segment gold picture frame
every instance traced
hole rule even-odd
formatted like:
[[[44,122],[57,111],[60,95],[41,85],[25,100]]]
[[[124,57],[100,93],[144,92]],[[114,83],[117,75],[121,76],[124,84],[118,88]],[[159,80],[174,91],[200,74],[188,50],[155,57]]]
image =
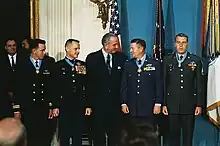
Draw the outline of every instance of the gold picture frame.
[[[32,39],[35,38],[39,38],[39,0],[30,0],[30,36]]]

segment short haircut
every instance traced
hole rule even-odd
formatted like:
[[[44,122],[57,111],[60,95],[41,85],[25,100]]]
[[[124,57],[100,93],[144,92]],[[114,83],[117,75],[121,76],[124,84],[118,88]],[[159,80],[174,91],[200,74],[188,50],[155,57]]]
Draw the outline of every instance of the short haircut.
[[[15,43],[17,43],[15,39],[13,38],[7,38],[4,43],[6,47],[8,41],[15,41]]]
[[[22,41],[22,42],[26,40],[28,42],[32,39],[29,38],[24,38]]]
[[[188,36],[187,35],[183,33],[180,33],[176,35],[175,38],[175,42],[176,40],[176,38],[179,37],[185,37],[188,43]]]
[[[44,44],[45,46],[46,42],[47,41],[40,39],[31,39],[27,42],[29,43],[29,47],[31,50],[35,48],[38,48],[39,46],[39,44]]]
[[[131,39],[131,43],[135,43],[141,46],[141,48],[142,46],[145,51],[146,47],[146,43],[145,40],[137,38],[136,38],[132,40]]]
[[[112,33],[106,33],[102,38],[101,42],[104,47],[107,43],[108,45],[108,43],[112,37],[118,37],[114,34]]]
[[[153,126],[146,122],[142,120],[132,120],[132,122],[128,125],[127,126],[122,132],[120,143],[120,145],[118,146],[158,146],[158,137],[155,131],[154,130]]]
[[[68,39],[65,43],[65,48],[69,45],[73,43],[73,42],[80,43],[80,41],[75,39]]]
[[[4,129],[1,131],[2,137],[0,139],[0,146],[25,146],[27,141],[26,141],[27,139],[26,130],[24,126],[21,122],[16,120],[12,118],[5,118],[7,119],[3,119],[2,122],[5,121],[3,122],[8,122],[10,123],[4,125],[9,127],[2,128]],[[8,138],[10,137],[6,137],[7,133],[12,130],[9,126],[10,126],[10,125],[15,128],[13,132],[17,133],[16,134],[16,136],[14,135],[15,136]],[[1,126],[3,126],[2,124]],[[5,137],[4,135],[5,133]]]

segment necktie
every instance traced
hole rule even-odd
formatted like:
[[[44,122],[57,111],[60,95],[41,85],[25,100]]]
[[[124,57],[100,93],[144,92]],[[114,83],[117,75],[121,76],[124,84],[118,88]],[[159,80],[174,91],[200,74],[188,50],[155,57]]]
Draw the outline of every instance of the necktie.
[[[142,61],[140,60],[138,60],[138,65],[141,65]]]
[[[75,60],[73,59],[71,60],[70,58],[69,60],[73,65],[75,62]]]
[[[182,54],[179,58],[179,60],[182,60],[183,59],[183,55]]]
[[[106,63],[108,68],[109,74],[111,74],[111,70],[110,61],[110,54],[108,54],[107,57]]]
[[[37,68],[39,68],[38,61],[35,61],[36,67]]]
[[[12,64],[11,65],[13,72],[15,69],[15,65],[14,58],[15,57],[11,56]]]

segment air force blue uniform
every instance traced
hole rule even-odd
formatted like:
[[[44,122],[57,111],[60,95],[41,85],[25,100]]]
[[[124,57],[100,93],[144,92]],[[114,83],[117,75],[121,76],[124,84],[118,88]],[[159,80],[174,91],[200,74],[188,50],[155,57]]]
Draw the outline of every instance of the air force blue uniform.
[[[133,117],[148,117],[153,115],[153,109],[155,104],[161,104],[163,100],[163,83],[161,69],[161,64],[158,60],[151,58],[146,55],[145,54],[141,61],[139,61],[135,59],[133,59],[129,61],[125,64],[123,73],[121,91],[121,104],[125,104],[128,106],[130,115]]]

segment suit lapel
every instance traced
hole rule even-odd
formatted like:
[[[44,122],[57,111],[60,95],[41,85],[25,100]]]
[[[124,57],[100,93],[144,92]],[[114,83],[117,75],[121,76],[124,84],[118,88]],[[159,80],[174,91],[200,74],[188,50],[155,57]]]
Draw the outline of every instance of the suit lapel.
[[[182,66],[185,66],[189,64],[190,62],[190,55],[189,57],[190,53],[187,53],[187,55],[185,59],[182,64]]]
[[[175,52],[172,57],[172,63],[175,68],[178,68],[178,63]]]
[[[148,57],[147,54],[144,62],[141,68],[142,68],[143,71],[144,67],[148,64]],[[136,61],[134,62],[136,63]],[[136,66],[137,66],[138,65],[136,65]]]
[[[6,57],[6,61],[8,66],[11,68],[11,64],[7,53]]]
[[[118,57],[117,59],[117,54],[112,54],[112,68],[111,72],[113,73],[117,68],[117,64],[118,60],[117,61]]]
[[[30,59],[28,57],[27,66],[29,68],[30,68],[30,73],[31,72],[35,72],[36,74],[36,69]],[[29,70],[29,69],[28,69],[28,70]]]
[[[104,56],[102,52],[102,50],[100,50],[99,53],[99,58],[100,62],[99,60],[101,66],[103,67],[103,72],[104,70],[105,74],[109,74],[107,65],[106,65]]]

